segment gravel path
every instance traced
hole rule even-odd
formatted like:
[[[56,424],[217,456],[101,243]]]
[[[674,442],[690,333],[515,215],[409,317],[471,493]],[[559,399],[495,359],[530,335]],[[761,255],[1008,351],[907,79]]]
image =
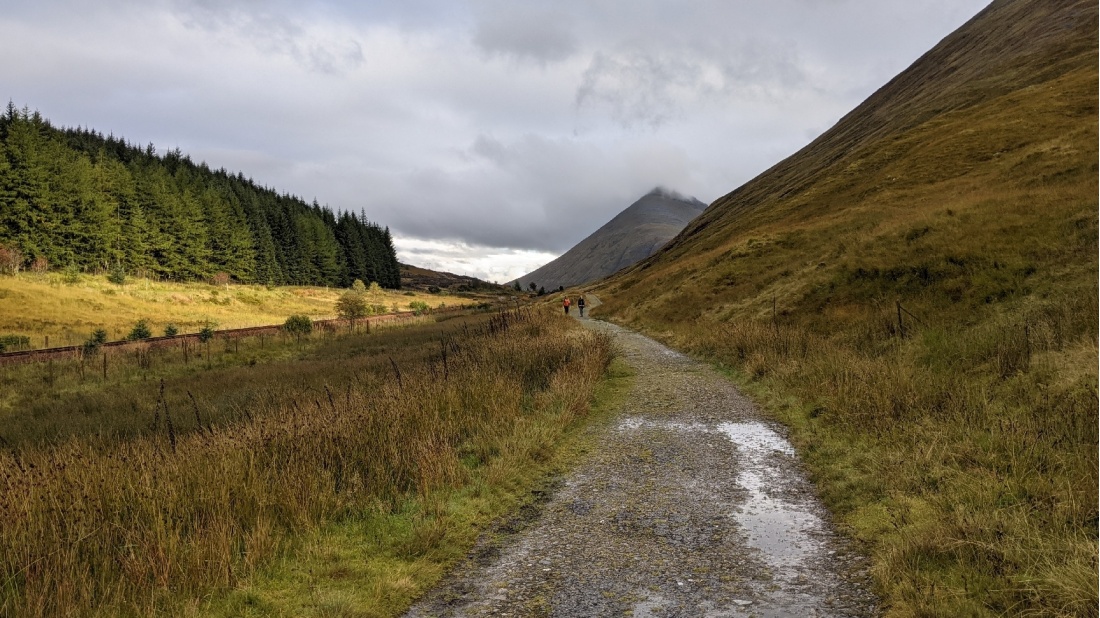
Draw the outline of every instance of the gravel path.
[[[861,558],[848,551],[827,523],[826,515],[781,428],[762,420],[751,402],[712,369],[638,334],[607,323],[584,319],[585,327],[613,333],[624,358],[638,373],[618,420],[601,432],[596,449],[538,503],[483,538],[464,563],[406,614],[408,618],[475,616],[633,616],[637,617],[830,616],[869,616],[877,613]]]

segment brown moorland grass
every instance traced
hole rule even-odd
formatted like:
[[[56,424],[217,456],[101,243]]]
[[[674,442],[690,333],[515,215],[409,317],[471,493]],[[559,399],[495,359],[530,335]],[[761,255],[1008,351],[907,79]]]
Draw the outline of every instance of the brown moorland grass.
[[[227,590],[281,554],[298,537],[334,521],[399,511],[409,498],[467,482],[470,470],[514,449],[514,436],[524,428],[541,427],[546,439],[523,441],[524,457],[537,460],[551,450],[555,431],[586,411],[590,395],[610,362],[609,339],[573,330],[575,324],[551,313],[520,311],[480,317],[453,330],[400,360],[387,348],[385,364],[373,363],[353,350],[354,340],[327,359],[299,366],[302,389],[242,408],[242,417],[214,428],[177,433],[168,417],[182,412],[160,406],[162,431],[123,440],[74,438],[55,445],[2,450],[0,463],[0,614],[25,616],[177,614],[201,608],[214,593]],[[421,552],[433,542],[431,534],[407,549]]]
[[[1094,2],[997,2],[858,108],[813,144],[716,203],[657,256],[598,286],[602,313],[718,363],[788,425],[838,523],[867,548],[889,615],[1096,615],[1098,523],[1098,361],[1097,8]]]
[[[436,330],[406,326],[434,324],[439,317],[426,314],[368,325],[354,325],[318,330],[300,340],[286,334],[227,338],[216,337],[206,344],[181,340],[160,348],[141,343],[33,362],[0,365],[0,445],[19,446],[62,441],[71,436],[121,438],[156,431],[151,425],[159,380],[165,380],[164,404],[177,411],[175,430],[186,433],[200,424],[216,424],[237,418],[258,402],[278,401],[285,393],[301,391],[315,378],[314,366],[331,364],[332,359],[362,354],[355,368],[388,366],[387,357],[420,359],[440,335],[461,326],[465,318],[455,319]],[[335,367],[333,377],[348,382],[347,368]]]

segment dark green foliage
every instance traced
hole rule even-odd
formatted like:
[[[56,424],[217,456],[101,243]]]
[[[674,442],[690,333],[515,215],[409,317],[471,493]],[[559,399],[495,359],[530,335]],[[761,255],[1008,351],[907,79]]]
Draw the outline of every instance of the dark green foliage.
[[[20,335],[4,335],[0,337],[0,352],[11,351],[16,351],[30,348],[30,341],[29,337]]]
[[[62,270],[63,281],[69,285],[73,285],[80,282],[80,270],[75,264],[71,264]]]
[[[99,350],[102,345],[107,342],[108,336],[106,330],[102,329],[96,329],[82,345],[82,354],[86,357],[94,356]]]
[[[413,301],[409,303],[409,308],[413,311],[415,315],[420,315],[429,311],[430,307],[426,302],[422,301]]]
[[[199,330],[198,337],[200,342],[205,344],[212,340],[215,334],[216,325],[208,322],[209,323],[204,324],[203,328]]]
[[[116,263],[110,270],[107,276],[109,282],[119,285],[123,285],[126,280],[126,274],[124,269],[121,265]]]
[[[513,283],[513,287],[514,291],[518,292],[522,291],[522,289],[521,285],[518,280]]]
[[[132,341],[146,339],[151,337],[152,333],[146,320],[142,319],[137,322],[131,332],[127,335],[127,339]]]
[[[174,324],[167,324],[164,329],[164,335],[167,337],[173,337],[177,335],[179,331],[178,332],[178,327]]]
[[[143,147],[87,129],[55,128],[39,114],[10,104],[0,118],[0,244],[16,251],[21,258],[13,271],[35,262],[72,265],[74,284],[80,271],[113,272],[112,265],[131,274],[178,280],[209,280],[217,273],[225,273],[234,281],[278,285],[323,285],[347,287],[356,279],[395,289],[400,285],[396,256],[389,230],[353,213],[334,214],[331,210],[257,184],[250,179],[195,163],[178,149],[159,156],[151,145]]]
[[[291,315],[285,322],[283,326],[284,331],[289,334],[294,335],[299,342],[302,335],[309,335],[312,331],[312,321],[308,316],[302,315]]]
[[[90,334],[89,340],[94,342],[98,345],[102,345],[108,341],[108,334],[106,330],[101,328],[102,329],[97,329]]]

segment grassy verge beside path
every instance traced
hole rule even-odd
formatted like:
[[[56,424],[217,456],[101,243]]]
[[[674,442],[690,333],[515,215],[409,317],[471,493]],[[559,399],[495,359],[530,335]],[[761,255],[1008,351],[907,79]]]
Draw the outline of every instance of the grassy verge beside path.
[[[874,576],[890,616],[1005,615],[1097,616],[1097,354],[1095,295],[1031,308],[1007,321],[955,329],[931,328],[911,338],[879,337],[857,346],[797,324],[743,321],[724,324],[674,326],[656,334],[663,341],[718,364],[767,411],[791,429],[791,437],[840,527],[861,544],[872,559]],[[1014,338],[1013,328],[1028,324],[1029,339]]]
[[[332,615],[330,604],[277,583],[268,597],[261,582],[302,560],[332,561],[333,551],[309,554],[343,534],[352,547],[383,539],[376,567],[393,558],[414,566],[430,555],[440,565],[403,578],[401,569],[380,568],[397,579],[379,582],[376,597],[346,601],[352,613],[391,612],[435,577],[469,539],[468,522],[484,521],[518,503],[553,464],[560,435],[587,414],[592,393],[603,377],[611,357],[610,339],[581,331],[576,324],[553,313],[523,310],[434,324],[419,344],[375,346],[370,335],[348,339],[324,355],[287,364],[298,371],[293,381],[277,370],[268,384],[242,384],[242,391],[273,392],[236,406],[237,415],[219,424],[177,431],[174,423],[190,412],[161,404],[151,417],[156,430],[131,436],[76,436],[59,443],[0,450],[0,614],[21,616],[88,615],[133,616],[207,614],[222,606],[229,615],[260,604],[271,613]],[[190,382],[198,399],[211,374],[203,372]],[[218,602],[244,582],[245,590]],[[325,575],[338,582],[343,570]]]
[[[499,455],[484,465],[471,467],[467,482],[422,496],[412,496],[395,510],[372,510],[324,527],[302,538],[285,557],[243,583],[239,588],[201,611],[218,616],[346,616],[385,617],[403,614],[411,602],[436,583],[470,549],[481,534],[493,534],[490,524],[513,516],[526,505],[541,498],[549,485],[590,449],[596,427],[612,419],[630,385],[633,373],[623,359],[614,359],[604,380],[596,386],[588,414],[578,418],[562,409],[550,409],[516,429]]]

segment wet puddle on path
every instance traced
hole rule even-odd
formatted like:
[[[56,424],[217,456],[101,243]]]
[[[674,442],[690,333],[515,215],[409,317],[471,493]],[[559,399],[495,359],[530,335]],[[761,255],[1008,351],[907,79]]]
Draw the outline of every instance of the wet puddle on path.
[[[770,461],[776,457],[794,457],[795,451],[788,441],[762,423],[721,423],[718,428],[737,446],[740,456],[738,482],[748,493],[748,497],[734,517],[746,533],[748,545],[761,551],[763,560],[782,578],[797,576],[791,570],[804,564],[807,557],[820,547],[820,542],[815,538],[825,532],[825,523],[802,502],[783,497],[782,490],[788,482],[781,477],[783,470]]]
[[[724,422],[716,425],[672,420],[653,420],[631,417],[622,420],[618,426],[620,431],[656,430],[683,433],[719,434],[728,439],[735,449],[730,464],[736,471],[736,483],[744,490],[741,498],[726,506],[728,516],[738,525],[746,545],[767,570],[764,588],[758,588],[756,602],[735,600],[735,604],[752,606],[733,609],[733,615],[781,616],[796,611],[816,616],[820,599],[806,587],[810,580],[822,579],[817,566],[834,553],[824,539],[829,536],[827,523],[817,514],[813,496],[806,494],[797,477],[797,457],[793,447],[786,439],[763,422]],[[636,615],[647,615],[647,603],[655,603],[653,598],[635,607]]]

